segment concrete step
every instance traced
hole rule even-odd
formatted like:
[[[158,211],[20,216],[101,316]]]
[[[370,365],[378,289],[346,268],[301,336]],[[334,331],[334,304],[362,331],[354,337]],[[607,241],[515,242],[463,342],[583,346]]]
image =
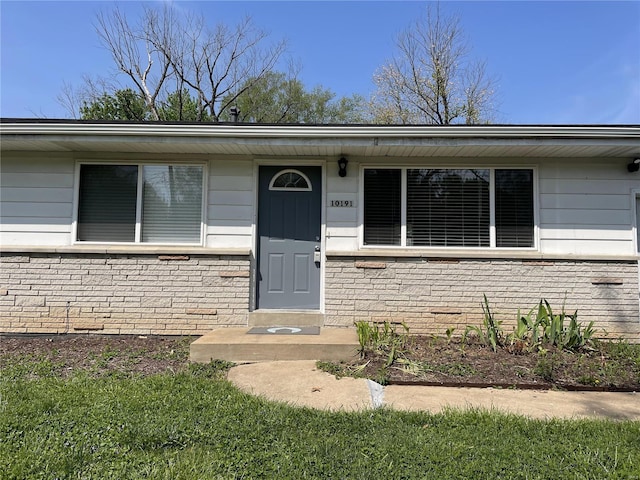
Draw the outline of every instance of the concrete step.
[[[248,334],[249,328],[221,328],[203,336],[192,343],[190,347],[190,358],[191,362],[206,363],[216,359],[238,362],[271,361],[278,360],[304,360],[347,361],[358,355],[359,344],[356,331],[351,328],[328,328],[321,328],[319,335]]]
[[[324,314],[316,311],[300,310],[256,310],[248,314],[248,326],[264,326],[268,327],[275,326],[324,326]]]

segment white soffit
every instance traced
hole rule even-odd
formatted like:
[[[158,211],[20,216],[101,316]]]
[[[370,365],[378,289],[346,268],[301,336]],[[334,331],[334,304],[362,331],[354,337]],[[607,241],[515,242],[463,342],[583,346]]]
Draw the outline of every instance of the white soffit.
[[[91,123],[68,121],[50,121],[36,122],[3,120],[0,126],[0,146],[3,151],[93,152],[112,152],[162,154],[203,154],[269,156],[315,156],[420,157],[425,156],[458,157],[629,157],[640,156],[640,126],[523,126],[493,125],[471,126],[373,126],[359,125],[325,126],[240,124]]]

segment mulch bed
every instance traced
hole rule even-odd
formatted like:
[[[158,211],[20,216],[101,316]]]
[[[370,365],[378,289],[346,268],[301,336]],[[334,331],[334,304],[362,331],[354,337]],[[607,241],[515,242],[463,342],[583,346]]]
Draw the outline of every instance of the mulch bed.
[[[368,352],[362,360],[341,365],[345,371],[355,371],[363,365],[362,374],[367,377],[388,384],[406,384],[479,387],[526,388],[545,389],[554,388],[570,390],[609,391],[640,391],[640,361],[636,358],[621,358],[608,349],[605,342],[600,349],[571,352],[552,347],[546,347],[544,352],[529,352],[521,348],[515,352],[506,348],[498,348],[495,352],[490,348],[472,340],[462,345],[459,339],[453,339],[415,336],[410,338],[408,346],[400,353],[392,364],[385,367],[389,359],[388,352],[376,353]]]
[[[79,371],[88,372],[95,376],[114,374],[139,375],[144,376],[168,372],[177,372],[185,370],[188,364],[189,343],[197,338],[179,337],[116,335],[69,334],[67,335],[22,335],[0,336],[0,367],[25,357],[33,361],[44,363],[54,374],[65,377]]]

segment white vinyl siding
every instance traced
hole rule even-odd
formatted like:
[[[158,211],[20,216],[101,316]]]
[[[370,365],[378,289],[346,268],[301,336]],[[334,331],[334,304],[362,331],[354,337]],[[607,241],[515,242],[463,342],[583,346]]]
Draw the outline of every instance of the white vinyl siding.
[[[210,161],[209,172],[208,212],[206,238],[206,246],[213,248],[252,248],[252,238],[255,195],[254,174],[254,163],[250,160],[221,160]]]
[[[539,170],[540,209],[539,213],[540,221],[539,227],[540,249],[543,253],[581,255],[634,255],[634,240],[632,231],[633,219],[631,192],[640,188],[640,175],[626,171],[626,162],[616,161],[612,159],[580,159],[563,161],[544,161]]]
[[[633,191],[640,190],[640,173],[627,173],[628,158],[503,158],[494,158],[490,167],[509,168],[515,164],[535,167],[538,181],[536,203],[538,250],[541,254],[568,256],[590,255],[627,256],[636,254],[634,231]],[[0,244],[8,246],[64,246],[73,244],[71,232],[74,213],[74,172],[75,158],[70,154],[3,152],[0,167],[0,191],[2,223],[0,233]],[[207,171],[208,177],[206,246],[212,248],[251,248],[255,195],[254,159],[249,157],[217,157],[209,158]],[[355,252],[360,249],[362,217],[360,168],[389,164],[389,159],[384,157],[368,158],[355,156],[349,160],[347,177],[339,178],[336,158],[326,161],[326,250],[333,252]],[[460,165],[484,164],[483,159],[430,158],[426,160],[406,159],[407,168],[420,168],[435,165],[439,168],[456,168]],[[353,202],[349,206],[331,207],[332,200]],[[116,163],[129,156],[111,154],[108,160]],[[96,153],[89,158],[85,155],[82,160],[98,160]]]
[[[536,249],[541,254],[565,256],[625,256],[634,255],[636,251],[633,229],[634,217],[631,192],[640,189],[640,173],[628,173],[626,167],[629,159],[599,158],[528,158],[525,165],[534,168],[535,189]],[[362,205],[354,201],[354,208],[327,208],[327,250],[334,253],[359,251],[362,240]],[[389,165],[389,160],[384,158],[365,159],[355,158],[349,160],[348,176],[338,182],[336,165],[335,179],[330,162],[327,169],[328,181],[328,200],[352,198],[361,190],[362,177],[353,173],[362,163],[365,168],[374,168],[378,165]],[[508,169],[524,163],[522,158],[496,158],[490,166],[499,169]],[[458,160],[433,158],[428,160],[428,165],[435,165],[439,168],[457,168]],[[410,168],[423,168],[427,162],[411,161],[406,165]],[[359,210],[358,219],[354,220],[344,215],[351,210]],[[464,165],[472,163],[468,159]]]
[[[358,249],[358,244],[359,174],[359,163],[353,159],[349,159],[346,177],[339,177],[338,168],[336,161],[326,163],[326,250],[331,251],[354,251]],[[342,202],[337,204],[333,202]]]
[[[22,154],[15,155],[3,153],[0,168],[0,245],[25,245],[36,246],[69,245],[71,241],[71,227],[73,208],[73,198],[74,164],[71,159],[59,158],[43,155],[26,156]]]

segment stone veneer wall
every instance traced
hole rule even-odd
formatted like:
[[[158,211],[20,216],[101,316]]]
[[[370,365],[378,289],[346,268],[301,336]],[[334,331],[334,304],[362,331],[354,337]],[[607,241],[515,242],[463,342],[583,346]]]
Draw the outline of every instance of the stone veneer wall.
[[[95,332],[110,334],[196,335],[205,333],[216,326],[247,325],[250,293],[250,277],[249,256],[205,255],[37,254],[13,254],[3,253],[0,265],[0,332],[29,333],[66,333]]]
[[[593,320],[601,335],[606,331],[609,338],[622,336],[633,341],[640,341],[640,328],[638,290],[638,263],[634,261],[550,261],[475,259],[375,258],[331,257],[326,264],[326,325],[352,325],[355,321],[384,322],[405,322],[410,329],[410,333],[443,335],[448,327],[456,327],[454,334],[462,335],[467,325],[480,325],[483,319],[481,304],[485,293],[492,311],[504,322],[504,329],[510,332],[519,308],[525,314],[543,298],[548,300],[553,308],[559,312],[564,304],[567,312],[572,313],[578,308],[578,321],[586,325]]]

